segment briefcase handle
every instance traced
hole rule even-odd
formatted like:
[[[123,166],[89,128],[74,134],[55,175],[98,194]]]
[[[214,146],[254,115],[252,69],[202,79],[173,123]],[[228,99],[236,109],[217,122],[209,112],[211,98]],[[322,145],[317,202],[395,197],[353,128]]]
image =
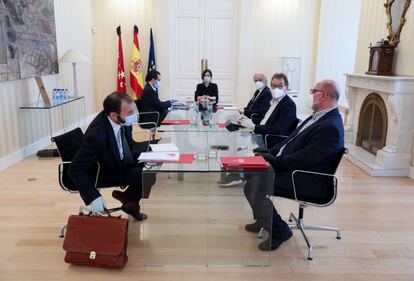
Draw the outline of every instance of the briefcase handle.
[[[84,215],[91,216],[93,215],[91,209],[88,207],[84,205],[81,205],[79,209],[79,213],[77,213],[81,216]],[[121,210],[121,208],[115,208],[107,209],[105,208],[104,210],[105,214],[109,217],[121,218],[121,215],[117,216],[112,216],[111,213],[117,211]],[[87,211],[88,213],[85,214],[83,211]],[[96,216],[101,216],[100,214]]]

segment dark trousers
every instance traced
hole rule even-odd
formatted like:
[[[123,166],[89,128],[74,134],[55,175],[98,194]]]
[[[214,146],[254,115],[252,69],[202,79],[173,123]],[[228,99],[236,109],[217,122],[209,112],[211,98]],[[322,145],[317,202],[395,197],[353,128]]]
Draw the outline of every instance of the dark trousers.
[[[280,216],[274,206],[272,201],[265,196],[274,194],[274,176],[267,173],[262,173],[260,174],[246,174],[246,183],[244,189],[244,194],[252,209],[254,219],[259,221],[261,223],[265,230],[272,234],[273,237],[276,237],[287,230],[288,226],[284,220]]]
[[[124,193],[130,201],[138,201],[142,198],[148,198],[150,193],[151,187],[155,184],[156,178],[156,173],[146,173],[143,175],[141,167],[131,166],[133,167],[124,167],[122,170],[122,178],[119,180],[110,179],[104,177],[98,181],[98,187],[109,187],[118,186],[127,187]]]

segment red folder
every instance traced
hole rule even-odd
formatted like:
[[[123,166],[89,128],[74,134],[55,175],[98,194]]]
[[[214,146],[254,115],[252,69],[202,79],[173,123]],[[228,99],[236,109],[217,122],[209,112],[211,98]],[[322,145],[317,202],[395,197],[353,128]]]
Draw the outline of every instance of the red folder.
[[[219,128],[226,128],[226,124],[224,123],[217,123]]]
[[[190,120],[163,120],[161,123],[161,124],[166,125],[186,125],[190,124]]]
[[[219,159],[221,167],[225,169],[232,168],[254,169],[268,169],[269,165],[262,156],[256,156],[234,157],[226,157],[224,156]]]
[[[220,105],[216,106],[216,108],[217,110],[222,109],[224,109],[224,106]]]
[[[187,164],[191,164],[194,160],[194,154],[181,154],[180,152],[179,160],[177,161],[161,161],[164,163],[174,163]]]

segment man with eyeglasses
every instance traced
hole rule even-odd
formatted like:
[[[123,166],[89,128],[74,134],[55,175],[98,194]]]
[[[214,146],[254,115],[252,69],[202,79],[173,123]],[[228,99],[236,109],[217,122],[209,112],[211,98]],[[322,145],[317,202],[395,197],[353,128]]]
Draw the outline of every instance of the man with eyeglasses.
[[[340,93],[339,85],[334,80],[324,80],[317,83],[311,92],[313,114],[306,119],[296,130],[292,132],[286,140],[269,149],[258,148],[254,150],[256,155],[261,155],[271,164],[275,171],[274,184],[268,184],[272,179],[263,175],[253,176],[246,183],[245,189],[249,190],[246,196],[252,208],[256,221],[251,224],[246,225],[246,230],[252,232],[258,232],[262,227],[273,234],[268,239],[259,244],[259,249],[265,251],[277,249],[281,244],[289,239],[292,235],[290,228],[277,212],[271,201],[267,199],[265,195],[278,195],[290,198],[294,198],[291,175],[293,170],[305,170],[322,173],[331,173],[338,154],[344,148],[344,131],[342,119],[337,106]],[[323,196],[323,191],[318,192],[318,188],[325,185],[324,179],[315,177],[306,181],[307,189],[302,191],[303,196],[317,199]],[[273,186],[274,190],[269,190],[268,186]]]
[[[250,118],[243,116],[240,120],[240,125],[250,129],[254,132],[253,136],[257,144],[261,147],[265,148],[264,138],[267,134],[280,135],[289,135],[296,127],[297,123],[296,110],[296,106],[292,99],[287,95],[287,91],[289,84],[288,80],[285,74],[281,73],[277,73],[272,76],[271,83],[271,88],[272,98],[270,102],[270,106],[264,116],[253,116]]]
[[[253,133],[252,137],[258,146],[265,148],[264,138],[266,134],[283,135],[289,135],[296,127],[297,123],[296,110],[296,106],[292,99],[287,94],[288,85],[288,80],[285,74],[281,73],[275,73],[271,80],[271,88],[272,98],[270,102],[270,107],[264,115],[258,115],[252,114],[252,120],[244,115],[243,115],[239,122],[241,126],[251,129]],[[225,175],[219,182],[220,187],[230,187],[240,185],[244,185],[246,181],[243,173],[236,174],[232,172],[231,174]]]

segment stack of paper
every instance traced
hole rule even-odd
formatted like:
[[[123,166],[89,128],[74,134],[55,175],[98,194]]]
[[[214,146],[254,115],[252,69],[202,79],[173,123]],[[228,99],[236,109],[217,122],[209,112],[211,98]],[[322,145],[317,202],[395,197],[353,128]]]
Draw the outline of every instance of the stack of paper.
[[[175,144],[171,143],[167,143],[165,144],[150,144],[151,150],[154,152],[179,152],[179,150],[177,146]]]
[[[138,159],[139,161],[144,162],[150,161],[153,162],[161,162],[170,161],[174,162],[179,160],[180,158],[180,153],[176,152],[145,152],[141,153]]]

